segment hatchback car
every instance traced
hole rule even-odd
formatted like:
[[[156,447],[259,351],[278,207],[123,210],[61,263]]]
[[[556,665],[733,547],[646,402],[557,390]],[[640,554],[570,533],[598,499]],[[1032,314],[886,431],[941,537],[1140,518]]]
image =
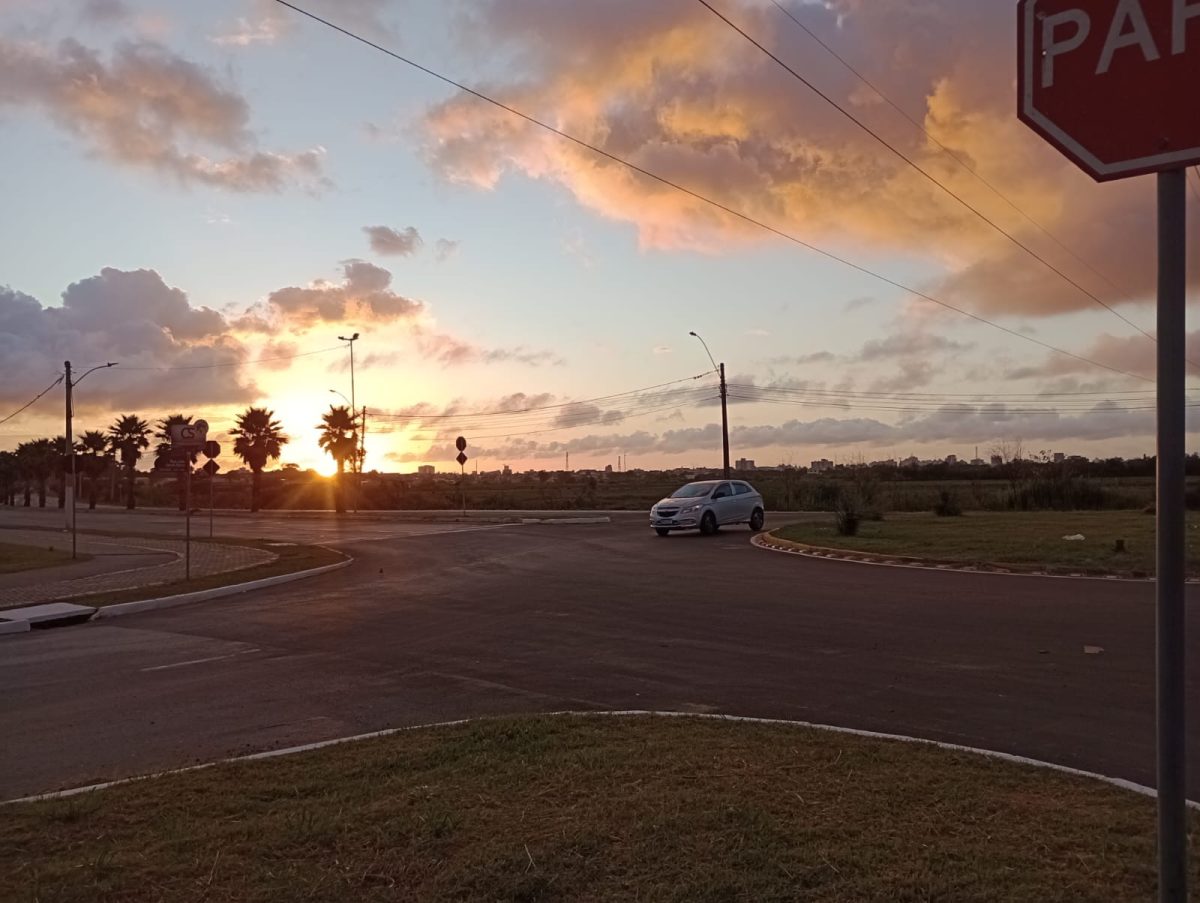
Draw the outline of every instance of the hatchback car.
[[[722,525],[748,524],[753,531],[761,530],[766,520],[762,496],[748,483],[741,481],[714,480],[694,482],[685,485],[654,505],[650,512],[650,524],[659,536],[666,536],[673,531],[695,529],[706,535],[714,534]]]

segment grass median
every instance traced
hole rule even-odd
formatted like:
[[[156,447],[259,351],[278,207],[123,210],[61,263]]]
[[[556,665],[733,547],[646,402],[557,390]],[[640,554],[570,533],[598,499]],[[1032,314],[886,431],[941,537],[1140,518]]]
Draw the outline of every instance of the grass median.
[[[73,560],[78,561],[90,560],[92,556],[79,554],[74,560],[68,550],[58,549],[52,544],[41,546],[0,542],[0,574],[14,573],[71,563]]]
[[[1087,511],[1079,512],[969,512],[959,517],[937,517],[932,514],[889,514],[884,520],[863,522],[856,537],[839,536],[832,516],[819,521],[792,525],[773,531],[778,538],[813,546],[873,553],[883,556],[912,557],[936,562],[1005,567],[1061,573],[1114,574],[1124,576],[1149,576],[1155,572],[1155,517],[1136,511]],[[1189,513],[1187,535],[1188,573],[1192,576],[1200,576],[1200,520]],[[1117,551],[1118,540],[1124,542],[1124,551]],[[1068,540],[1067,536],[1080,536],[1084,539]]]
[[[81,796],[7,807],[0,823],[0,899],[75,901],[194,899],[217,901],[330,900],[717,900],[926,901],[1148,901],[1155,895],[1154,800],[1096,781],[931,747],[791,727],[676,718],[574,716],[499,720],[412,731],[278,759],[230,764],[128,784]]]

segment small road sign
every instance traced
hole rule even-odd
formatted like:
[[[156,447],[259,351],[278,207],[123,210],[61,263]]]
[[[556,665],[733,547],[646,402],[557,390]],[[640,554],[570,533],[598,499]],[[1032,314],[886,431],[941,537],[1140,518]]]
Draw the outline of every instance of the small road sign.
[[[221,448],[220,444],[212,440],[205,441],[203,448],[203,453],[206,458],[210,459],[214,459],[220,456],[221,452]]]
[[[1200,163],[1200,117],[1196,110],[1194,87],[1200,84],[1200,4],[1192,0],[1019,0],[1019,118],[1098,181],[1181,168]]]
[[[459,436],[456,440],[456,447],[460,452],[464,452],[467,445],[467,441],[464,436]]]
[[[461,452],[457,455],[456,460],[460,465],[460,466],[464,466],[468,459],[468,456],[463,452]]]
[[[180,474],[187,473],[190,468],[190,463],[186,457],[166,457],[158,459],[153,470],[157,473],[166,474]]]
[[[198,420],[192,424],[172,424],[170,428],[171,445],[179,448],[200,449],[204,447],[207,439],[208,423],[203,420]]]
[[[220,469],[220,465],[214,460],[209,459],[202,467],[205,473],[211,476],[215,475]]]

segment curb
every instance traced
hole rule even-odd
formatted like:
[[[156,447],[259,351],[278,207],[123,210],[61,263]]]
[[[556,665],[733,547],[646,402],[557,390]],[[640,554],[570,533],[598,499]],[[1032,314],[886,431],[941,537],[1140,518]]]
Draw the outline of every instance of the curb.
[[[604,524],[611,523],[611,518],[606,516],[604,517],[575,517],[553,518],[522,518],[519,522],[523,525],[581,525]]]
[[[877,554],[852,550],[816,547],[781,539],[769,533],[755,534],[750,543],[763,550],[829,561],[839,561],[870,566],[1009,577],[1033,577],[1047,579],[1137,583],[1155,583],[1155,577],[1135,577],[1078,573],[1053,573],[1046,571],[1022,570],[1017,566],[1003,567],[996,565],[947,562],[899,556],[881,556]],[[1199,584],[1200,578],[1187,578],[1186,584]]]
[[[948,751],[968,754],[1093,780],[1151,798],[1157,798],[1157,789],[1123,779],[1017,755],[917,737],[801,721],[720,714],[669,711],[631,710],[567,711],[529,713],[528,717],[628,717],[677,718],[794,727],[873,739],[932,746]],[[386,729],[306,744],[232,757],[174,769],[73,788],[0,801],[0,806],[65,798],[147,780],[211,768],[219,765],[255,761],[293,755],[348,743],[391,736],[412,731],[452,727],[509,716],[484,716]],[[1185,800],[1188,809],[1200,812],[1200,801]]]
[[[267,588],[321,575],[350,566],[355,560],[347,555],[345,560],[328,565],[237,584],[233,584],[200,591],[151,599],[139,600],[100,607],[95,614],[94,619],[117,617],[147,611],[166,609],[244,593]]]
[[[26,620],[0,620],[0,636],[28,632],[31,630],[30,622]]]

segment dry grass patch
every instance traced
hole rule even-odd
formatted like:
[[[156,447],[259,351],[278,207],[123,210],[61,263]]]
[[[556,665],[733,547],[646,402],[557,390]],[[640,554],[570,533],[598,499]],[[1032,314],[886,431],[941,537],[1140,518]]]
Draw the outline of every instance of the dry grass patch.
[[[6,574],[70,563],[74,561],[85,561],[91,559],[91,555],[78,554],[76,558],[72,559],[69,549],[65,550],[58,548],[51,542],[44,547],[0,542],[0,574]]]
[[[94,794],[7,808],[0,823],[0,899],[33,901],[521,900],[828,901],[1152,901],[1155,889],[1153,801],[1098,782],[923,746],[778,726],[666,718],[562,717],[490,720],[456,727],[424,729],[280,759],[233,764],[131,784]]]

